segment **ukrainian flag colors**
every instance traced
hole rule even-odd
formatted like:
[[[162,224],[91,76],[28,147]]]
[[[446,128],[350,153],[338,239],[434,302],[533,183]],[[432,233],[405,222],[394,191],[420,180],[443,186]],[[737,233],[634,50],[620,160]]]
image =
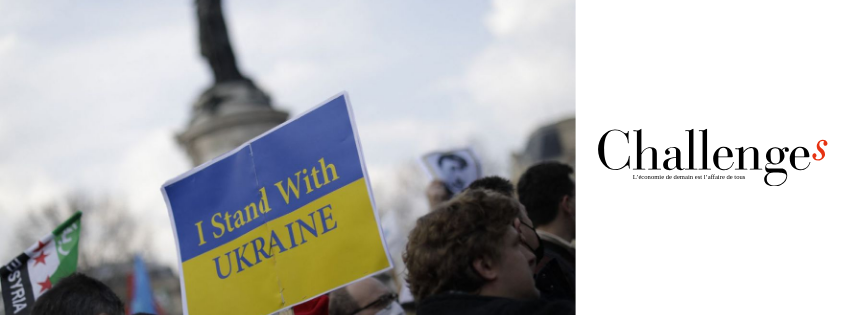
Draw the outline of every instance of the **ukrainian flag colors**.
[[[364,277],[391,267],[372,200],[347,97],[343,94],[253,140],[212,162],[201,166],[165,184],[163,192],[171,214],[181,261],[184,309],[187,314],[268,314],[294,305]]]

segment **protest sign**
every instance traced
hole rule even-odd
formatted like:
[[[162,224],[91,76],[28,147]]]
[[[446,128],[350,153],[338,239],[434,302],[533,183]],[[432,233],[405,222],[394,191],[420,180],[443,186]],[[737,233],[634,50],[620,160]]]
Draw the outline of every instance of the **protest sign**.
[[[232,314],[263,315],[288,308],[346,284],[391,268],[390,260],[379,225],[348,96],[343,93],[231,151],[164,184],[162,191],[170,213],[177,244],[185,314]]]
[[[12,315],[28,315],[32,311],[35,301],[50,289],[61,279],[75,272],[77,267],[79,238],[82,212],[76,212],[73,216],[61,224],[51,233],[43,237],[25,251],[3,267],[0,271],[0,281],[5,309],[5,314]]]
[[[459,193],[471,183],[481,177],[481,168],[479,160],[472,148],[466,148],[457,150],[433,152],[427,154],[422,157],[422,164],[432,178],[442,181],[446,186],[448,190],[454,194]]]

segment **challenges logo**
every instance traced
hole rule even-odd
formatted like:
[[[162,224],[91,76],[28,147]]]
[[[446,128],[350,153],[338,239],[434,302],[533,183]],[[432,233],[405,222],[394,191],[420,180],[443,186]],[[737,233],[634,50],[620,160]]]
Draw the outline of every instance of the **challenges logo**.
[[[799,171],[806,170],[811,164],[810,157],[815,161],[820,161],[825,158],[826,154],[824,149],[828,144],[826,140],[819,140],[816,144],[817,153],[810,155],[810,151],[804,147],[796,147],[792,150],[788,147],[772,147],[765,151],[765,158],[767,162],[763,166],[766,173],[763,179],[767,186],[779,186],[785,183],[788,177],[786,168],[777,166],[785,161],[788,153],[791,167]],[[712,156],[712,161],[716,169],[727,171],[737,165],[736,170],[762,170],[760,160],[759,148],[753,147],[742,147],[734,148],[736,153],[728,147],[722,146],[717,148]],[[702,140],[702,163],[700,169],[695,169],[695,156],[694,152],[695,136],[694,129],[685,130],[688,134],[688,168],[682,168],[681,150],[676,147],[670,147],[664,150],[665,156],[670,156],[662,163],[662,167],[667,170],[708,170],[708,151],[707,147],[708,129],[699,130]],[[635,138],[635,152],[636,162],[633,170],[661,170],[658,166],[658,153],[656,148],[652,147],[642,148],[642,129],[634,130]],[[606,156],[605,145],[608,136],[614,132],[622,134],[630,143],[630,132],[626,132],[616,129],[612,129],[603,134],[598,145],[598,155],[601,162],[604,166],[612,170],[620,170],[632,166],[631,156],[627,156],[624,164],[616,169],[609,165],[609,161],[622,161],[624,157]],[[651,156],[651,168],[645,169],[642,164],[642,158],[648,151]],[[784,178],[779,183],[773,184],[768,181],[771,174],[780,174]],[[804,161],[799,159],[806,159],[806,166],[800,167]],[[727,162],[721,159],[736,158]]]

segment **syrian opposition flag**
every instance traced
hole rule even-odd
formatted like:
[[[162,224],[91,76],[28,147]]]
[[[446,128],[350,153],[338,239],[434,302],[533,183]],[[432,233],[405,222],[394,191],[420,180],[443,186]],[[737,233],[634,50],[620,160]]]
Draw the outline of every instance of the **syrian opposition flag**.
[[[58,227],[51,233],[41,238],[38,242],[0,269],[0,281],[5,309],[5,315],[29,315],[35,301],[61,279],[75,272],[77,267],[78,251],[78,245],[81,223],[81,212],[76,212],[73,216]]]

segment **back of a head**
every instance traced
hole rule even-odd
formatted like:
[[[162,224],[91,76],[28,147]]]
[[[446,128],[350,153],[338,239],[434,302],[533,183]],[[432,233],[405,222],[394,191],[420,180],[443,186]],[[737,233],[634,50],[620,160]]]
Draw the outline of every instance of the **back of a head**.
[[[562,198],[566,195],[571,197],[575,197],[575,185],[570,176],[573,172],[573,168],[566,164],[558,162],[544,162],[535,165],[526,170],[520,178],[518,182],[517,191],[520,202],[525,206],[529,216],[535,225],[544,225],[553,221],[557,214],[559,204]]]
[[[33,308],[31,315],[124,315],[124,306],[120,299],[106,285],[99,281],[82,274],[76,273],[61,280],[37,300]]]
[[[463,192],[451,200],[440,205],[432,212],[418,219],[415,228],[411,231],[404,256],[411,291],[417,301],[432,295],[452,291],[475,292],[483,286],[486,282],[472,266],[473,260],[484,257],[496,259],[500,257],[502,240],[507,228],[519,212],[519,205],[512,199],[495,192],[478,189]]]
[[[360,307],[348,292],[347,287],[343,287],[331,292],[329,296],[329,315],[349,315]]]
[[[329,315],[349,315],[356,312],[359,314],[368,314],[376,309],[374,308],[386,306],[386,304],[380,304],[378,305],[372,304],[384,297],[392,294],[392,290],[375,277],[368,277],[336,290],[331,293],[329,297]],[[376,305],[366,309],[360,309],[371,304]]]
[[[512,183],[508,180],[504,178],[497,176],[489,176],[478,179],[474,181],[468,186],[467,190],[478,189],[483,189],[495,191],[508,197],[514,197],[514,187]]]

